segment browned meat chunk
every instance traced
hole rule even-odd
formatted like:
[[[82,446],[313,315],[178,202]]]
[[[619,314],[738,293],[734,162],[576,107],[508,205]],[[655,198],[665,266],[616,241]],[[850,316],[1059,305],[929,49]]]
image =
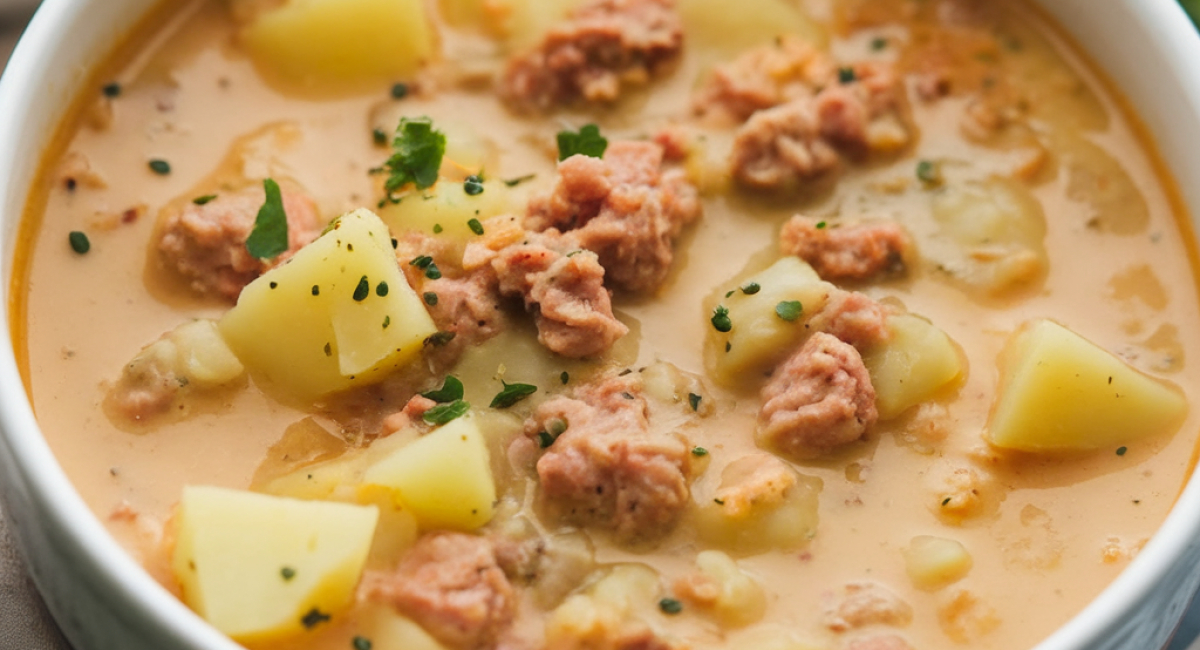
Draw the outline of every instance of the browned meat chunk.
[[[756,112],[737,132],[732,150],[732,165],[734,177],[741,183],[750,187],[765,189],[779,189],[793,186],[836,168],[840,162],[837,153],[821,136],[820,119],[814,102],[809,99],[800,99],[780,106]]]
[[[603,379],[576,389],[573,397],[558,397],[543,403],[525,425],[526,434],[548,448],[536,464],[543,499],[554,514],[568,521],[611,529],[623,540],[652,537],[668,530],[679,519],[689,500],[688,474],[690,470],[689,450],[683,440],[671,434],[651,432],[639,375]]]
[[[456,533],[436,533],[422,537],[404,557],[393,572],[368,574],[364,579],[363,590],[368,598],[388,603],[415,621],[440,641],[451,647],[464,650],[491,646],[512,622],[515,614],[515,599],[513,589],[498,563],[491,543],[486,538]]]
[[[912,621],[913,611],[910,605],[882,586],[871,582],[854,582],[846,585],[841,600],[828,608],[823,616],[826,627],[837,632],[878,624],[900,627],[908,625]]]
[[[779,367],[762,391],[762,406],[759,416],[758,439],[766,446],[796,458],[811,458],[860,439],[876,421],[875,391],[861,357],[854,347],[829,334],[818,332],[813,334],[797,352]]]
[[[693,110],[697,115],[718,117],[733,123],[742,123],[755,112],[784,104],[796,99],[813,97],[817,88],[830,84],[836,77],[836,67],[830,58],[807,43],[793,36],[785,36],[775,44],[762,46],[748,51],[730,63],[716,67],[703,87],[698,91],[693,100]]]
[[[817,94],[815,101],[822,137],[843,151],[859,157],[872,150],[893,150],[907,144],[909,137],[907,129],[899,118],[902,107],[902,89],[891,65],[875,62],[862,62],[840,71],[841,82],[830,85]]]
[[[492,264],[499,279],[499,288],[505,295],[519,295],[523,297],[527,308],[534,312],[539,334],[539,342],[555,353],[574,358],[598,355],[608,350],[616,340],[628,333],[628,328],[613,316],[610,293],[603,287],[604,271],[593,252],[580,250],[563,251],[564,242],[556,230],[531,237],[527,242],[507,247],[499,251]]]
[[[256,185],[236,192],[223,193],[202,206],[189,202],[180,210],[168,214],[162,229],[158,248],[167,264],[175,268],[198,292],[217,295],[235,301],[243,287],[273,266],[290,257],[295,251],[319,236],[321,227],[315,202],[305,194],[285,187],[282,191],[283,206],[287,215],[289,250],[270,261],[253,258],[246,249],[245,242],[253,227],[258,212],[265,200],[264,190]]]
[[[912,241],[902,227],[894,223],[877,223],[838,227],[826,227],[823,222],[796,215],[781,228],[781,250],[784,254],[797,256],[812,266],[823,279],[833,281],[865,281],[880,275],[902,273],[906,266],[906,258],[911,255]]]
[[[659,287],[667,275],[674,257],[673,244],[684,226],[699,218],[701,208],[696,190],[678,170],[662,172],[663,149],[660,145],[648,142],[617,142],[610,146],[602,160],[583,156],[573,156],[559,163],[557,182],[550,193],[530,200],[526,225],[530,230],[539,231],[554,228],[562,231],[573,247],[595,251],[611,285],[630,291],[649,291]]]
[[[675,62],[682,50],[683,30],[672,0],[590,0],[572,13],[568,20],[550,30],[543,41],[535,50],[513,58],[509,63],[502,82],[501,93],[511,105],[527,110],[542,110],[581,99],[590,102],[610,102],[617,99],[624,85],[644,84]]]
[[[829,296],[823,308],[810,319],[806,325],[811,331],[827,333],[860,350],[865,350],[875,344],[887,341],[891,335],[887,322],[888,317],[892,310],[862,293],[835,289]]]

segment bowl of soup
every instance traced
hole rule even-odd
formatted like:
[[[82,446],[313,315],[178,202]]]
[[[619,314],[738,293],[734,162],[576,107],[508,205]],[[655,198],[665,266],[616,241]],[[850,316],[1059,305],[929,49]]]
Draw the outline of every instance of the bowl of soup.
[[[1023,648],[1086,650],[1164,647],[1199,581],[1200,490],[1190,478],[1200,423],[1200,297],[1193,215],[1200,214],[1200,88],[1186,66],[1200,55],[1198,37],[1175,2],[992,2],[957,0],[748,1],[734,13],[717,0],[202,0],[192,2],[46,0],[0,83],[0,184],[8,338],[3,357],[0,464],[5,510],[51,612],[77,648],[720,648],[750,645],[799,650]]]

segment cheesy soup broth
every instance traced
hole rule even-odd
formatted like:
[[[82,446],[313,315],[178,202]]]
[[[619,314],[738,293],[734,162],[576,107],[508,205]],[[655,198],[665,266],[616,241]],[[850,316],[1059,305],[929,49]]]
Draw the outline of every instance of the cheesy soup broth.
[[[427,432],[420,414],[389,426],[413,394],[442,386],[447,373],[460,379],[487,440],[498,503],[492,521],[467,529],[499,546],[540,540],[536,554],[583,557],[532,577],[507,573],[508,602],[483,634],[455,636],[426,621],[419,607],[382,597],[370,587],[397,569],[418,534],[401,526],[375,536],[362,585],[338,608],[303,607],[297,629],[233,634],[250,648],[358,648],[357,640],[405,639],[444,646],[624,647],[638,640],[664,647],[897,648],[1018,648],[1034,646],[1092,599],[1128,564],[1164,519],[1192,465],[1198,414],[1094,449],[1006,450],[989,436],[989,418],[1003,389],[1003,350],[1025,324],[1049,318],[1194,401],[1200,326],[1191,233],[1167,175],[1119,97],[1037,12],[1022,5],[960,1],[762,2],[761,14],[792,21],[787,29],[734,21],[726,34],[704,0],[650,3],[682,16],[683,48],[668,64],[623,70],[615,101],[557,97],[535,110],[500,92],[506,61],[537,46],[547,28],[528,18],[533,7],[574,20],[554,3],[511,3],[506,12],[451,0],[426,8],[437,33],[432,54],[406,74],[388,72],[347,88],[351,74],[297,78],[251,44],[255,24],[283,8],[204,0],[162,10],[131,38],[131,52],[108,61],[47,157],[26,226],[30,264],[18,273],[17,341],[38,419],[53,450],[91,508],[156,578],[195,607],[174,563],[181,493],[190,484],[269,492],[272,480]],[[394,210],[462,189],[477,168],[443,162],[440,182],[388,206],[376,168],[392,153],[388,142],[400,119],[424,116],[449,138],[448,153],[481,166],[488,194],[505,193],[518,216],[556,186],[555,135],[594,122],[610,145],[669,133],[686,144],[663,165],[697,190],[701,217],[680,229],[665,277],[649,290],[612,292],[612,312],[630,331],[599,353],[557,355],[535,342],[549,304],[510,296],[501,301],[505,331],[426,371],[429,347],[378,386],[304,400],[269,386],[256,371],[212,390],[187,388],[162,411],[132,417],[111,406],[125,367],[149,344],[192,319],[222,319],[234,302],[196,291],[158,251],[166,221],[202,197],[244,193],[270,178],[311,198],[321,225],[356,208]],[[762,372],[723,375],[716,311],[752,294],[743,288],[781,258],[780,227],[801,213],[832,233],[863,223],[898,223],[911,240],[899,269],[832,284],[897,314],[917,314],[949,336],[960,370],[914,403],[869,425],[860,439],[803,455],[778,453],[815,498],[815,525],[793,543],[757,548],[711,540],[700,529],[730,464],[760,451],[760,391],[780,375],[785,353]],[[810,47],[843,85],[866,84],[875,65],[895,73],[895,93],[861,150],[809,133],[809,155],[834,155],[835,165],[766,190],[730,171],[731,146],[746,117],[713,116],[696,103],[715,74],[754,48]],[[537,458],[556,449],[542,410],[606,380],[646,385],[650,427],[684,448],[686,502],[658,529],[628,534],[556,506],[540,484]],[[684,586],[701,550],[724,551],[754,586],[734,597],[740,604],[763,599],[757,611],[732,617]],[[957,542],[969,554],[968,567],[933,585],[912,574],[911,548],[919,535]],[[649,566],[652,580],[633,584],[619,607],[597,595],[612,567]],[[485,409],[502,380],[535,385],[535,394],[507,408]],[[857,616],[846,608],[861,585],[884,593]],[[383,625],[412,618],[426,630],[387,637]],[[328,499],[377,505],[351,484]],[[791,100],[809,101],[827,88],[808,80]],[[67,244],[71,232],[86,232],[91,248],[82,255]],[[562,623],[593,611],[593,627]],[[427,281],[408,274],[428,306]],[[478,217],[494,235],[496,210]]]

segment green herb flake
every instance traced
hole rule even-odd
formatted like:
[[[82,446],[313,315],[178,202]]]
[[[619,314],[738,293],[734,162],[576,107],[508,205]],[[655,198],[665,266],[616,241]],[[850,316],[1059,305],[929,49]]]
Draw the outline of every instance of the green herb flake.
[[[482,178],[478,175],[469,175],[464,181],[463,187],[466,194],[470,196],[476,196],[482,194],[485,188],[484,187]]]
[[[483,226],[480,221],[476,218],[471,218],[467,223],[468,226],[473,233],[477,235],[483,235],[485,231]]]
[[[426,304],[430,306],[436,306],[438,303],[438,295],[433,292],[425,292],[423,295],[423,299]]]
[[[122,93],[122,87],[119,83],[114,81],[106,84],[101,88],[102,94],[109,99],[113,99],[119,97]]]
[[[374,143],[378,146],[387,146],[388,136],[385,130],[380,128],[374,128],[372,131],[372,138]]]
[[[363,275],[360,279],[354,291],[353,296],[354,301],[360,302],[366,299],[370,293],[370,285],[367,276]]]
[[[456,333],[449,331],[440,331],[428,337],[423,341],[423,346],[433,346],[438,347],[446,345],[456,337]]]
[[[698,457],[703,457],[709,454],[708,450],[704,447],[696,446],[691,451],[692,455]]]
[[[171,172],[171,166],[168,161],[161,159],[151,159],[148,163],[148,168],[154,173],[160,175],[169,175]]]
[[[776,305],[775,312],[778,317],[788,322],[794,322],[799,318],[802,312],[802,305],[800,301],[792,300],[794,301],[782,301]]]
[[[361,636],[354,636],[352,642],[352,646],[353,650],[372,650],[373,644],[368,638]]]
[[[677,599],[668,597],[664,597],[658,603],[660,610],[664,613],[670,615],[675,615],[681,613],[683,609],[683,603]]]
[[[558,160],[561,161],[573,155],[583,155],[598,158],[602,158],[609,142],[600,133],[598,125],[588,124],[581,127],[577,133],[567,130],[561,131],[557,134]]]
[[[386,329],[390,326],[391,320],[390,315],[386,315],[382,324],[382,329]]]
[[[755,282],[752,282],[745,285],[743,285],[740,289],[744,295],[753,295],[759,293],[761,289],[761,285]]]
[[[718,505],[722,505],[722,507],[725,503],[726,502],[722,499],[718,498],[714,498],[712,501]]]
[[[293,579],[296,575],[296,571],[293,567],[283,566],[280,571],[281,576],[285,581],[289,581]]]
[[[313,285],[311,289],[311,295],[314,296],[319,296],[320,294],[320,290],[319,285]]]
[[[916,169],[916,177],[923,183],[933,186],[941,185],[943,181],[940,165],[937,162],[928,160],[922,160],[918,162]]]
[[[439,426],[445,424],[466,414],[470,409],[470,404],[460,399],[449,403],[441,404],[432,408],[425,412],[422,418],[427,423]]]
[[[508,384],[502,380],[503,389],[494,397],[489,405],[492,408],[499,409],[508,408],[535,393],[538,389],[535,385],[519,383]]]
[[[570,377],[568,371],[563,371],[560,375],[560,380],[563,385],[566,385],[569,381]]]
[[[1123,446],[1121,446],[1116,450],[1116,454],[1119,456],[1123,456],[1128,452],[1127,447]]]
[[[688,393],[688,401],[691,408],[694,412],[697,411],[702,399],[700,395],[693,393]]]
[[[439,224],[434,224],[432,230],[434,234],[439,234],[443,232],[443,227]]]
[[[407,84],[403,83],[396,83],[391,87],[390,94],[393,99],[404,99],[409,93],[409,88]]]
[[[332,350],[331,343],[327,342],[324,346],[323,350],[326,357],[332,356]]]
[[[943,508],[951,502],[951,497],[947,497],[942,500],[941,505]]]
[[[823,220],[817,223],[815,227],[819,230],[822,230],[827,228],[827,222]]]
[[[389,174],[383,186],[388,195],[411,183],[419,189],[425,189],[435,184],[438,179],[438,174],[445,151],[446,139],[443,133],[433,128],[432,120],[428,117],[412,118],[401,118],[393,144],[394,153],[379,170]]]
[[[422,255],[412,259],[409,264],[420,269],[425,269],[433,263],[432,257],[424,255]]]
[[[714,328],[719,332],[725,333],[731,331],[732,324],[727,307],[722,306],[718,306],[714,311],[711,321]]]
[[[556,438],[546,431],[540,431],[537,435],[538,444],[541,449],[545,449],[551,446],[555,442]]]
[[[725,293],[725,298],[728,298],[733,296],[736,292],[736,290],[730,290]]]
[[[263,181],[265,196],[264,204],[258,211],[254,225],[245,245],[250,255],[257,259],[271,259],[288,250],[288,225],[286,213],[283,205],[280,187],[273,179],[268,178]]]
[[[838,71],[838,79],[839,83],[844,84],[852,83],[857,80],[857,77],[855,71],[852,67],[841,67]]]
[[[389,293],[389,286],[386,281],[382,281],[376,286],[375,291],[377,296],[382,297],[386,297]]]
[[[527,181],[532,180],[536,177],[536,174],[529,174],[524,176],[518,177],[501,181],[508,187],[514,187],[522,183]]]
[[[202,206],[207,204],[216,199],[219,196],[215,194],[210,194],[193,198],[192,203],[198,206]]]
[[[886,38],[882,37],[875,37],[871,42],[870,46],[873,51],[880,51],[886,49],[888,42]]]
[[[427,279],[434,280],[442,278],[442,273],[435,263],[430,262],[425,268],[425,275]]]
[[[86,233],[79,231],[71,231],[68,236],[68,241],[71,248],[75,253],[82,255],[90,252],[90,241]]]
[[[464,396],[464,386],[460,380],[452,375],[448,375],[445,379],[441,388],[420,394],[426,398],[441,403],[448,403],[461,400]]]
[[[547,423],[547,431],[556,438],[566,431],[568,425],[566,421],[560,418],[552,418]]]
[[[315,606],[305,614],[301,619],[302,625],[307,629],[311,629],[320,623],[329,621],[331,616],[318,610]]]

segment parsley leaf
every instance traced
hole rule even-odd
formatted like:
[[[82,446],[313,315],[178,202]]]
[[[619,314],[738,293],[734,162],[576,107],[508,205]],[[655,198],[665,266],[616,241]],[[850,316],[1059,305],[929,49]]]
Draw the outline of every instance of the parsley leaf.
[[[266,198],[258,213],[252,230],[245,243],[246,249],[252,257],[259,259],[271,259],[288,250],[288,226],[286,213],[282,201],[280,186],[272,179],[268,178],[263,181]]]
[[[448,375],[444,381],[443,386],[439,389],[422,393],[422,397],[441,403],[453,402],[462,399],[464,395],[464,387],[461,381],[452,375]]]
[[[467,413],[470,408],[470,404],[460,399],[447,403],[441,404],[426,411],[422,417],[425,422],[436,425],[443,425]]]
[[[598,125],[592,124],[586,124],[577,133],[567,130],[561,131],[556,135],[560,162],[573,155],[580,154],[591,157],[602,158],[609,142],[600,133]]]
[[[800,301],[781,301],[775,306],[775,311],[778,317],[787,322],[794,322],[799,318],[802,312],[802,306]]]
[[[418,189],[425,189],[435,184],[438,179],[438,174],[445,151],[446,139],[442,132],[433,128],[432,120],[427,117],[412,118],[402,118],[397,128],[393,146],[395,152],[384,164],[381,170],[389,173],[384,188],[389,195],[412,182]]]
[[[502,380],[503,390],[495,396],[489,405],[492,408],[507,408],[535,393],[538,389],[534,385],[518,383],[510,384]]]
[[[726,333],[732,330],[732,323],[730,318],[728,309],[723,305],[717,307],[714,311],[711,320],[712,326],[719,332]]]

